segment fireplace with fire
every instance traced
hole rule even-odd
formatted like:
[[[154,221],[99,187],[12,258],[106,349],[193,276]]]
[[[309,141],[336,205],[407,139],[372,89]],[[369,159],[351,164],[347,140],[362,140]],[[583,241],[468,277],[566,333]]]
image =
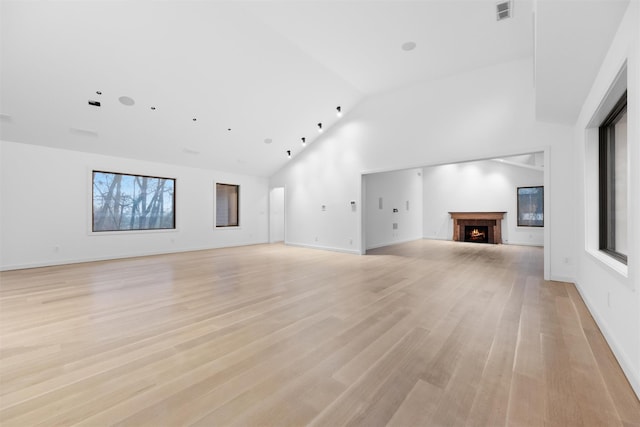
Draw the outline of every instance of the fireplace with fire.
[[[459,241],[498,244],[502,243],[501,225],[505,212],[449,212],[453,220],[453,241]]]
[[[489,226],[473,225],[466,225],[465,230],[464,241],[468,242],[481,243],[489,243]]]

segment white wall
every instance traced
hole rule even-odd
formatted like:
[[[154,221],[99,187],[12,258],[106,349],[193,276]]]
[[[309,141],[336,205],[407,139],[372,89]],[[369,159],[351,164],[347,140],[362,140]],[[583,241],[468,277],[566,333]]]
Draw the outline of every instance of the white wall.
[[[373,174],[364,176],[365,194],[365,212],[366,248],[370,249],[397,243],[415,240],[422,238],[423,190],[422,169],[409,169],[400,171]],[[380,199],[382,199],[382,206],[380,209]],[[398,225],[395,230],[393,224]]]
[[[489,160],[445,165],[424,168],[424,238],[451,240],[453,235],[453,222],[448,212],[455,211],[507,211],[502,222],[502,243],[544,246],[544,229],[539,227],[517,227],[517,202],[516,191],[517,187],[543,185],[543,171],[534,170]]]
[[[84,153],[2,141],[0,200],[2,199],[0,231],[1,237],[0,268],[9,269],[182,251],[267,242],[268,236],[268,187],[266,178],[261,178]],[[91,169],[176,178],[176,210],[177,230],[109,233],[91,233]],[[216,229],[213,222],[214,188],[216,181],[240,185],[240,228]]]
[[[270,189],[269,216],[270,225],[269,232],[269,243],[279,242],[283,242],[285,238],[285,230],[284,226],[285,222],[284,212],[285,194],[285,189],[281,187]]]
[[[362,218],[348,207],[351,199],[360,202],[362,173],[372,173],[540,151],[546,148],[548,157],[546,164],[551,182],[547,189],[548,229],[550,240],[545,254],[549,256],[550,278],[571,279],[575,276],[574,247],[574,198],[575,178],[571,127],[537,122],[534,116],[533,66],[530,59],[485,68],[435,81],[424,82],[371,97],[349,111],[342,119],[270,179],[270,186],[286,186],[287,243],[329,248],[360,253],[363,248],[360,235]],[[327,212],[319,210],[322,204],[327,204]]]
[[[640,223],[640,144],[640,43],[640,3],[632,0],[590,92],[586,99],[575,127],[575,138],[576,166],[578,170],[577,212],[578,236],[575,250],[578,255],[577,286],[584,299],[636,392],[640,397]],[[612,262],[597,250],[598,205],[597,200],[598,183],[597,170],[597,132],[598,120],[591,121],[597,113],[602,100],[606,97],[625,61],[627,62],[628,116],[628,148],[630,180],[628,190],[629,194],[628,265],[625,267]]]

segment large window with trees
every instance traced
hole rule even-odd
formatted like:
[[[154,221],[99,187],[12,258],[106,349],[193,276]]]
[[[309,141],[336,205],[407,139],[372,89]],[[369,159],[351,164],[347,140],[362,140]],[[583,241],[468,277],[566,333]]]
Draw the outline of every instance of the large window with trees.
[[[627,204],[628,172],[627,139],[627,93],[625,92],[612,109],[599,128],[599,236],[600,250],[623,263],[627,264],[627,241],[628,237],[627,218],[628,208]]]
[[[215,209],[216,217],[215,223],[217,227],[239,227],[239,185],[216,183],[216,205]]]
[[[132,230],[144,230],[175,229],[175,179],[99,171],[93,171],[93,224],[91,229],[95,232]]]

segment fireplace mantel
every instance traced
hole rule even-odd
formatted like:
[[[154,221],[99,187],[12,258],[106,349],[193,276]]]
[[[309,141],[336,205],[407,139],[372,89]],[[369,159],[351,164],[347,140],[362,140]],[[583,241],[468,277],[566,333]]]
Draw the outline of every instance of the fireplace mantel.
[[[453,241],[464,241],[464,227],[468,225],[470,226],[474,225],[489,226],[489,243],[500,244],[502,243],[501,232],[501,222],[506,212],[449,212],[453,220]]]

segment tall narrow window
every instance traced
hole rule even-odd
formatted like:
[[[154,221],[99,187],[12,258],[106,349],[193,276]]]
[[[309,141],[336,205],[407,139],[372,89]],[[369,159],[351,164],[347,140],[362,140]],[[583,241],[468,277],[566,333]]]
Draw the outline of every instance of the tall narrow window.
[[[226,184],[216,183],[216,227],[235,227],[239,226],[239,185]]]
[[[628,185],[627,136],[627,93],[625,92],[599,128],[599,198],[600,210],[599,233],[600,249],[614,258],[626,264],[627,260],[628,219],[627,192]]]

